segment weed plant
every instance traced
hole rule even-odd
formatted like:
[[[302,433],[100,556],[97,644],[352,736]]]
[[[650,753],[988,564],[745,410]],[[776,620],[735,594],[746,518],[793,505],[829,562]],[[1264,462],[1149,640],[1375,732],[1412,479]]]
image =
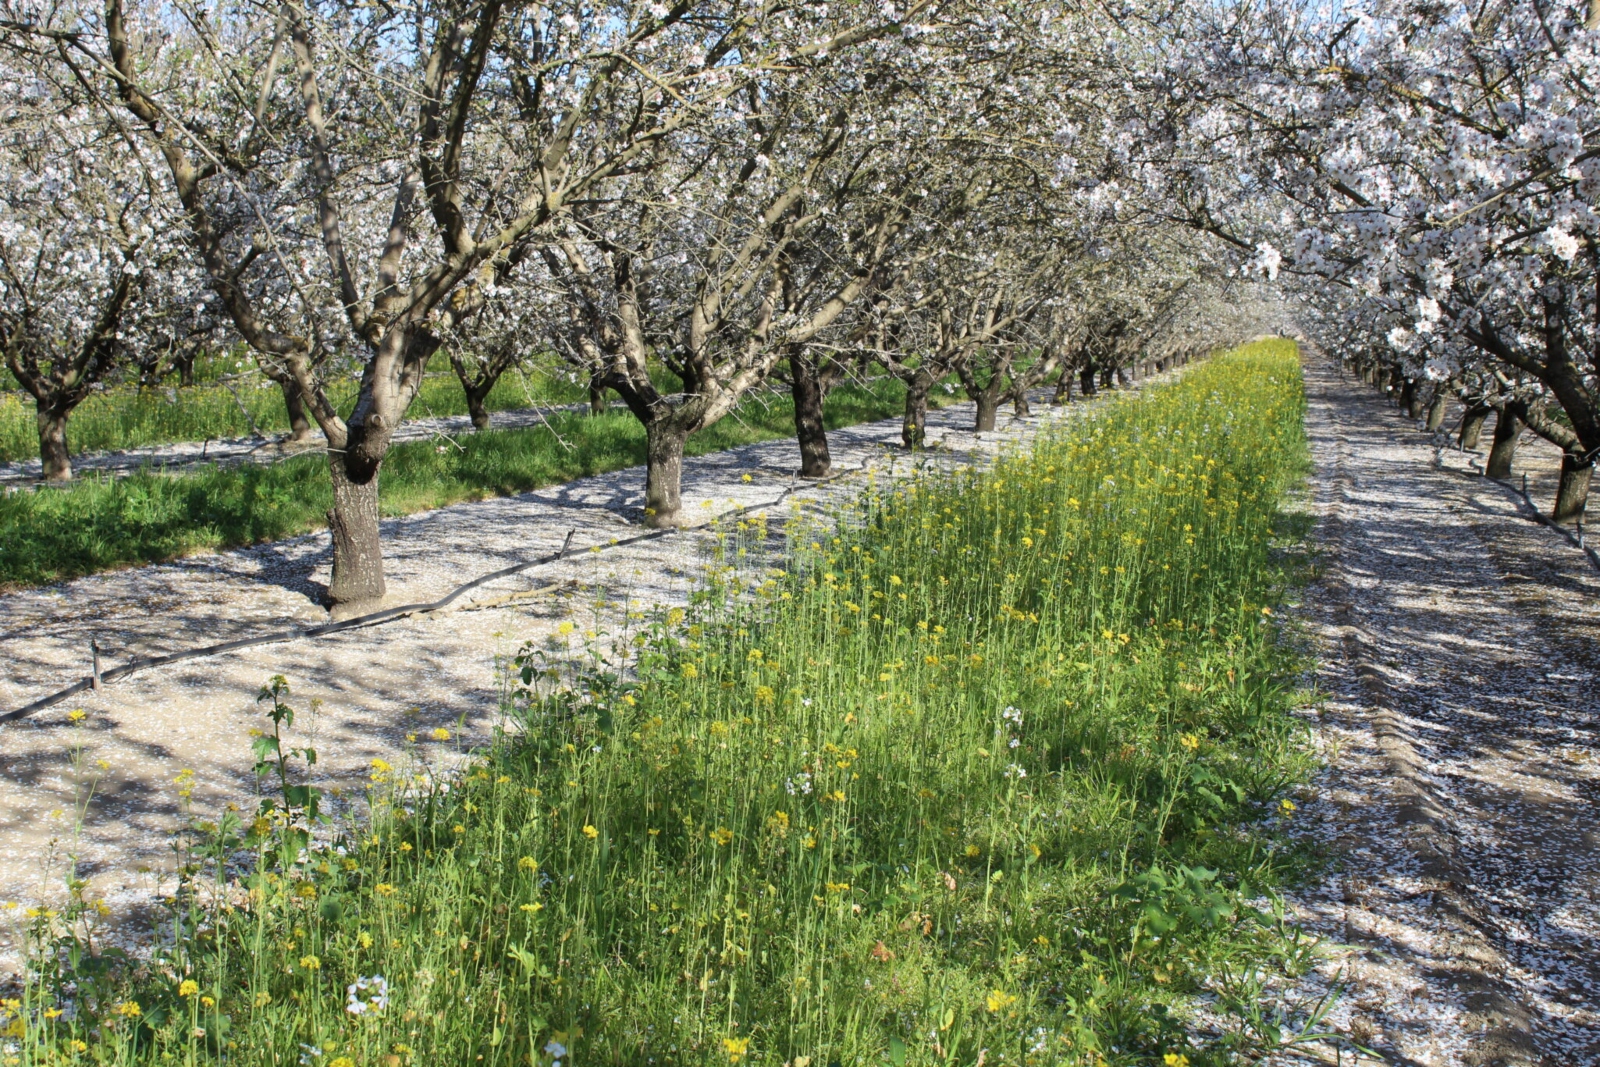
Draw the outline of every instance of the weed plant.
[[[264,466],[210,467],[196,473],[166,474],[153,470],[121,478],[86,475],[69,487],[0,495],[0,587],[40,584],[127,565],[163,561],[192,553],[280,539],[324,527],[332,498],[324,455],[307,455]],[[644,427],[624,411],[597,416],[565,412],[552,413],[545,427],[466,434],[452,440],[407,442],[394,447],[382,468],[380,505],[385,515],[399,516],[463,501],[521,492],[645,462]],[[691,437],[687,451],[692,456],[792,434],[792,403],[786,395],[761,394],[748,397],[734,415]],[[864,385],[844,384],[829,394],[825,414],[830,428],[883,418],[901,410],[904,386],[887,377]]]
[[[873,492],[830,525],[792,517],[784,568],[754,573],[738,564],[769,535],[759,518],[726,529],[716,577],[689,611],[667,612],[630,638],[627,670],[601,665],[574,680],[567,648],[526,648],[502,735],[447,783],[430,774],[450,740],[413,737],[409,762],[372,761],[369,821],[336,837],[312,834],[316,795],[287,766],[277,731],[289,698],[278,681],[264,693],[275,719],[257,744],[264,783],[281,783],[259,812],[204,825],[171,921],[178,936],[136,971],[98,969],[64,928],[93,907],[30,920],[40,963],[25,998],[12,1008],[12,1054],[26,1063],[439,1064],[1101,1065],[1225,1063],[1291,1038],[1263,1006],[1266,981],[1304,966],[1311,951],[1271,906],[1271,892],[1290,869],[1277,837],[1311,761],[1289,709],[1296,656],[1278,636],[1271,605],[1291,579],[1274,544],[1290,533],[1280,506],[1306,469],[1301,387],[1292,345],[1265,342],[1210,361],[1173,384],[1111,401],[980,472],[933,474]]]

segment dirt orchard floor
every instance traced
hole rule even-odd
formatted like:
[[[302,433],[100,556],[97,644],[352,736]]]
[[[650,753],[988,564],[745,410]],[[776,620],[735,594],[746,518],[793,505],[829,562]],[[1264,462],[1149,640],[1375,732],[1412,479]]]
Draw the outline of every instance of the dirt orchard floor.
[[[1600,1064],[1600,701],[1600,571],[1559,533],[1530,521],[1517,493],[1478,474],[1484,457],[1441,449],[1376,391],[1314,353],[1306,359],[1310,434],[1316,466],[1314,496],[1324,568],[1302,611],[1322,661],[1316,681],[1328,697],[1313,727],[1332,764],[1309,792],[1299,817],[1310,844],[1335,856],[1326,878],[1293,900],[1298,919],[1328,940],[1328,959],[1298,996],[1310,998],[1343,985],[1328,1026],[1380,1055],[1377,1060],[1319,1042],[1278,1063]],[[1560,458],[1553,448],[1526,437],[1516,460],[1536,503],[1548,511]]]

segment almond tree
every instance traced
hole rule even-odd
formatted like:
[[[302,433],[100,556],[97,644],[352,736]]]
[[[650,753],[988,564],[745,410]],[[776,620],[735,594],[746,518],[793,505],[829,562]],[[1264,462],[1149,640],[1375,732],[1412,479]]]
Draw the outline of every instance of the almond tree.
[[[564,2],[528,9],[468,0],[395,9],[352,3],[189,6],[182,4],[129,12],[125,0],[110,0],[100,27],[30,22],[11,32],[59,40],[68,60],[163,158],[197,258],[236,328],[265,366],[288,374],[329,442],[334,572],[327,597],[338,611],[356,611],[385,592],[377,512],[379,473],[393,434],[421,385],[427,361],[476,304],[453,304],[451,295],[486,264],[500,264],[560,222],[570,205],[636,163],[666,134],[700,119],[737,81],[735,69],[760,58],[741,5],[684,1],[672,7]],[[348,410],[336,410],[326,385],[339,374],[358,374],[361,386]]]
[[[1553,513],[1559,521],[1581,516],[1594,459],[1600,452],[1600,295],[1595,288],[1600,256],[1600,125],[1600,4],[1508,1],[1434,10],[1375,0],[1323,16],[1309,10],[1283,14],[1281,46],[1246,55],[1230,49],[1235,97],[1232,137],[1240,162],[1248,146],[1259,193],[1276,195],[1271,212],[1221,225],[1287,269],[1346,287],[1372,318],[1386,322],[1397,394],[1416,415],[1429,378],[1486,377],[1497,386],[1478,395],[1499,405],[1509,432],[1519,420],[1563,450],[1562,475]]]
[[[54,80],[55,67],[26,52],[0,52],[14,96],[0,141],[0,347],[8,369],[35,402],[43,480],[57,483],[73,476],[66,428],[72,411],[98,387],[130,366],[160,364],[209,333],[213,325],[193,271],[187,270],[158,190],[153,189],[137,148],[83,101],[78,86]]]

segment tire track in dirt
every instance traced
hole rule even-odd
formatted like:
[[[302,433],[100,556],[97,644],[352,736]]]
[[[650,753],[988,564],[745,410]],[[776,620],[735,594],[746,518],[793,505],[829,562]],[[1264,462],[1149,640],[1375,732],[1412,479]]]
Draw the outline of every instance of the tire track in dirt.
[[[1329,1021],[1335,1030],[1394,1064],[1572,1064],[1600,1062],[1600,840],[1592,819],[1600,790],[1594,674],[1573,644],[1593,632],[1600,585],[1586,559],[1551,532],[1519,519],[1500,488],[1468,476],[1460,456],[1436,467],[1430,440],[1326,358],[1310,357],[1305,368],[1323,570],[1305,612],[1323,654],[1317,682],[1328,697],[1315,729],[1332,760],[1305,809],[1304,832],[1336,856],[1328,877],[1293,900],[1300,919],[1337,947],[1308,985],[1314,994],[1341,980],[1346,988]],[[1521,571],[1538,570],[1561,593],[1560,603],[1508,579],[1509,557]],[[1331,1048],[1304,1054],[1332,1061]]]

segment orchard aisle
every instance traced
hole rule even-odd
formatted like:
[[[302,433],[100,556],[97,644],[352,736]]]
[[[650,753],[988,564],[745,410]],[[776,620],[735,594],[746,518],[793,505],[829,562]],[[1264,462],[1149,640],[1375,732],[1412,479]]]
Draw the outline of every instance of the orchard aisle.
[[[1316,465],[1315,496],[1326,569],[1308,599],[1307,620],[1319,635],[1320,685],[1329,696],[1316,729],[1334,761],[1302,812],[1304,830],[1335,857],[1325,880],[1295,903],[1301,919],[1340,949],[1322,970],[1324,979],[1348,983],[1331,1020],[1335,1028],[1399,1065],[1600,1063],[1600,750],[1595,679],[1600,676],[1600,573],[1552,532],[1519,518],[1506,490],[1469,473],[1464,457],[1447,453],[1437,469],[1430,441],[1368,387],[1340,377],[1336,363],[1314,356],[1307,359],[1308,425]]]
[[[572,558],[496,581],[471,592],[461,607],[316,639],[261,646],[144,671],[0,729],[0,902],[33,902],[59,895],[67,850],[80,855],[79,873],[119,917],[146,907],[174,867],[170,836],[179,823],[181,771],[195,812],[214,814],[227,802],[248,804],[252,779],[249,729],[266,724],[254,697],[269,675],[285,674],[292,688],[296,745],[313,743],[319,754],[318,780],[357,799],[373,759],[401,760],[410,734],[433,764],[487,739],[497,717],[501,668],[526,641],[555,650],[582,643],[584,631],[624,637],[632,614],[684,602],[709,561],[712,532],[700,530],[596,553],[583,550],[641,532],[643,468],[630,468],[516,496],[466,503],[384,522],[386,566],[393,603],[430,602],[476,576],[556,552],[572,530]],[[0,597],[0,711],[10,710],[78,680],[89,670],[88,639],[97,635],[108,667],[146,656],[327,621],[315,598],[330,574],[326,531],[289,540],[94,576]],[[929,413],[930,451],[913,460],[898,448],[900,420],[890,419],[829,432],[836,473],[873,472],[819,485],[795,480],[799,452],[792,439],[746,446],[685,461],[683,505],[692,522],[797,491],[769,513],[774,539],[796,506],[828,509],[878,480],[905,478],[921,463],[973,463],[1078,407],[1037,406],[1031,419],[1000,418],[1000,433],[972,434],[973,404],[964,403]],[[13,963],[12,911],[0,911],[0,975]],[[75,843],[74,800],[92,785],[95,798]],[[73,768],[71,748],[81,743],[83,756]]]

